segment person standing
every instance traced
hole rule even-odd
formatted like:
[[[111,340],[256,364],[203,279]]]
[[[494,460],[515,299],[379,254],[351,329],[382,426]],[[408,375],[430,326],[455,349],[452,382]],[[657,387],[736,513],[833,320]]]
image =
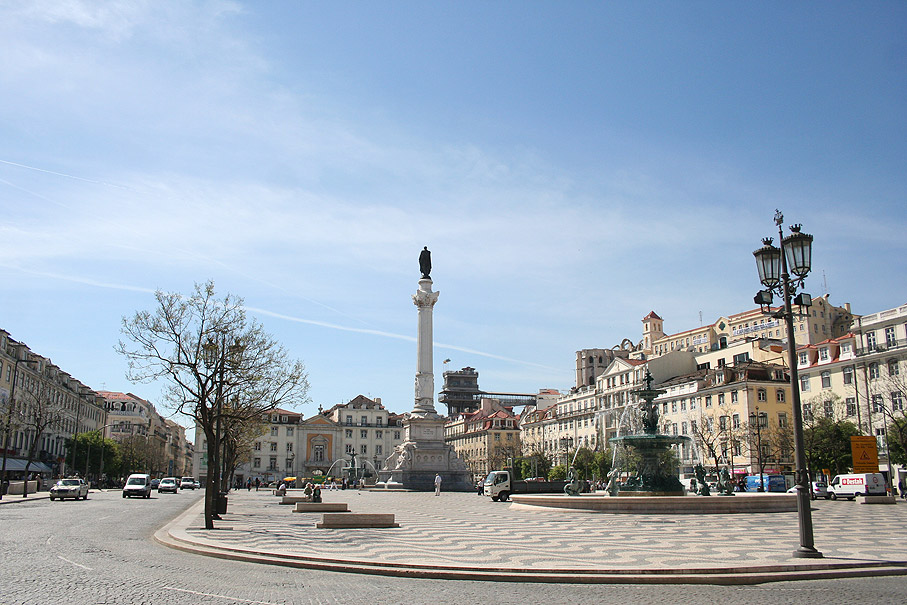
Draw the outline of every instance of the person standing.
[[[440,493],[440,492],[442,481],[440,474],[436,474],[436,476],[434,480],[435,490],[435,494],[437,497]]]

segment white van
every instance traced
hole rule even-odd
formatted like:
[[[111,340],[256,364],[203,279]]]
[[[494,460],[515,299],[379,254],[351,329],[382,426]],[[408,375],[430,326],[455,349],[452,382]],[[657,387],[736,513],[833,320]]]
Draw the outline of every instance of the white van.
[[[122,498],[135,497],[150,498],[151,492],[151,479],[149,474],[133,474],[128,477],[122,493]]]
[[[886,495],[886,483],[883,475],[879,473],[864,473],[860,474],[848,474],[838,475],[834,477],[828,486],[828,492],[832,500],[840,498],[846,498],[853,500],[856,496],[867,495]]]

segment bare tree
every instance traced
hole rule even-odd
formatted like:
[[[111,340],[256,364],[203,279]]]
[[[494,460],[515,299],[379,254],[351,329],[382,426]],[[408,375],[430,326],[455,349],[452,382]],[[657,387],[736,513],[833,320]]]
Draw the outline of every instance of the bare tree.
[[[26,456],[25,477],[23,492],[23,497],[27,497],[28,491],[28,475],[29,467],[35,459],[41,439],[45,432],[52,429],[61,428],[64,417],[64,411],[61,405],[54,401],[52,388],[42,380],[34,384],[31,389],[25,388],[21,389],[18,395],[20,405],[19,409],[20,425],[27,433],[31,433],[32,437]]]
[[[123,318],[122,329],[127,341],[119,343],[118,350],[129,362],[128,378],[139,383],[162,379],[167,383],[166,402],[175,411],[193,419],[204,432],[208,455],[207,488],[205,498],[205,527],[212,530],[220,488],[222,426],[230,421],[228,401],[238,399],[239,407],[255,409],[259,417],[281,404],[303,403],[307,400],[308,382],[303,362],[290,360],[285,349],[262,329],[261,325],[247,318],[242,300],[228,294],[222,299],[216,299],[213,281],[202,285],[196,284],[194,292],[189,296],[173,293],[155,292],[156,308],[152,311],[139,311],[131,318]]]

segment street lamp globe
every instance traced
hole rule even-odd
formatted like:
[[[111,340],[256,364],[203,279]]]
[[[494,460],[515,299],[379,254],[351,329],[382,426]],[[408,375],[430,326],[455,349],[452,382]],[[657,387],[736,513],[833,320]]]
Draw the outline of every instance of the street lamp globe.
[[[765,238],[763,241],[763,247],[753,252],[756,259],[758,272],[760,281],[763,285],[770,289],[777,287],[780,283],[781,269],[781,250],[772,245],[772,238]]]
[[[802,280],[807,276],[811,269],[811,251],[813,236],[800,232],[802,225],[797,224],[790,226],[791,234],[783,239],[782,246],[785,252],[787,263],[791,272]]]

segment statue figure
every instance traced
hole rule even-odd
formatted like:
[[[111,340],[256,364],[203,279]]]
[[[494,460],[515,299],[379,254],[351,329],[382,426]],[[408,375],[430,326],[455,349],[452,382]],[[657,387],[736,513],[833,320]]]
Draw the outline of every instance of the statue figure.
[[[608,481],[606,489],[610,496],[617,496],[619,489],[617,483],[617,479],[619,474],[619,470],[617,468],[613,468],[608,474]]]
[[[419,261],[420,269],[423,279],[430,279],[431,265],[431,254],[426,245],[420,253]]]
[[[571,496],[578,496],[581,490],[581,483],[576,476],[576,473],[574,467],[570,466],[567,477],[567,482],[564,488],[564,493]]]
[[[710,496],[710,489],[705,479],[705,470],[701,463],[698,463],[694,469],[694,471],[700,486],[699,490],[699,494],[703,496]]]
[[[734,487],[727,467],[724,467],[721,471],[719,475],[719,491],[726,495],[733,495]]]

